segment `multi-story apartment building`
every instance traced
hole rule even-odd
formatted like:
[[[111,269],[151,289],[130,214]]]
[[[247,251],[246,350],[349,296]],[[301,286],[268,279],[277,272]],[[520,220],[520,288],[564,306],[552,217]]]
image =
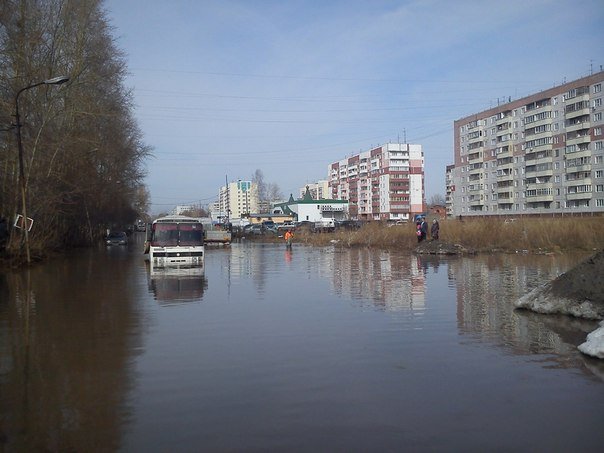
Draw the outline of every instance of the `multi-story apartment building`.
[[[250,181],[246,181],[238,180],[238,181],[229,183],[225,186],[221,187],[219,192],[218,209],[222,217],[226,217],[229,219],[236,219],[244,217],[252,213],[257,213],[259,204],[257,186]]]
[[[603,98],[604,72],[600,72],[458,120],[454,122],[455,167],[453,171],[453,215],[542,214],[604,212],[604,143]]]
[[[425,212],[424,167],[424,157],[421,145],[389,143],[330,164],[328,168],[331,191],[331,199],[343,199],[349,201],[350,218],[362,220],[410,220],[413,215]]]
[[[299,197],[303,198],[308,190],[312,198],[316,200],[323,199],[331,199],[332,194],[330,186],[329,181],[325,180],[320,180],[314,183],[310,183],[299,189]]]
[[[183,213],[190,212],[200,209],[200,207],[201,206],[189,204],[191,205],[177,205],[173,210],[173,214],[176,215],[182,215]]]
[[[453,216],[453,192],[455,188],[453,178],[453,174],[455,167],[454,163],[450,165],[446,166],[445,181],[445,185],[446,193],[445,197],[446,213],[448,217]]]

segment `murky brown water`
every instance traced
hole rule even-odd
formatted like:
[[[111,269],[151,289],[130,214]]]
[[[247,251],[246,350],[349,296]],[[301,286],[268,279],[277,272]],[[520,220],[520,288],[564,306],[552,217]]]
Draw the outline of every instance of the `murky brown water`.
[[[151,275],[141,256],[142,243],[133,243],[128,247],[86,251],[19,273],[0,275],[0,451],[426,451],[600,451],[604,441],[604,364],[581,355],[575,348],[596,323],[513,311],[511,303],[518,295],[571,267],[581,257],[485,256],[470,258],[418,258],[398,253],[295,246],[290,253],[280,244],[235,244],[230,248],[207,250],[205,275]]]

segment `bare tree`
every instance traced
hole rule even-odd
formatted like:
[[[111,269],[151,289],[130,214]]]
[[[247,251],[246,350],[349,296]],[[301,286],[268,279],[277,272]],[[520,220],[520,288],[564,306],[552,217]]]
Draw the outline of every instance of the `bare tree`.
[[[444,197],[440,194],[434,194],[436,195],[432,195],[432,196],[430,199],[429,205],[432,206],[437,205],[444,206],[446,202]]]
[[[267,200],[273,202],[278,201],[283,199],[283,195],[278,184],[274,183],[269,183],[267,186]]]
[[[258,197],[259,201],[265,201],[267,198],[267,187],[264,181],[264,175],[261,169],[256,169],[252,177],[252,182],[256,185],[258,193]]]
[[[131,94],[124,86],[126,66],[124,57],[115,44],[100,0],[81,0],[77,2],[66,0],[5,0],[0,7],[0,120],[10,119],[14,112],[14,96],[21,88],[57,75],[70,76],[70,82],[60,88],[39,87],[28,91],[20,98],[23,149],[29,214],[37,220],[31,236],[39,248],[59,246],[92,240],[104,225],[132,223],[148,207],[148,194],[142,185],[144,175],[143,164],[151,149],[142,142],[142,136],[133,116]],[[12,134],[0,132],[0,213],[10,218],[20,209],[16,191],[18,176],[17,148]]]

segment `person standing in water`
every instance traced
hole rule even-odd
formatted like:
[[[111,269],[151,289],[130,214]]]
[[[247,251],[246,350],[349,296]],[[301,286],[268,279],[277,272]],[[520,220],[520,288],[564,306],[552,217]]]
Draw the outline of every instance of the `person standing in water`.
[[[292,246],[293,239],[294,235],[292,231],[291,230],[287,230],[284,236],[284,238],[286,242],[286,247],[291,248]]]

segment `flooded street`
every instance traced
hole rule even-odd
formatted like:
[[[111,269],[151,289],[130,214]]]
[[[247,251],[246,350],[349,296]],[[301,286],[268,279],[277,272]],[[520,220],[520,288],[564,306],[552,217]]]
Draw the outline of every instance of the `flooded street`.
[[[511,303],[521,294],[569,269],[584,256],[544,256],[502,255],[455,258],[417,257],[397,252],[307,247],[297,244],[288,252],[283,244],[239,243],[226,248],[207,248],[204,275],[151,274],[142,256],[141,234],[127,246],[85,250],[19,273],[0,274],[0,451],[459,451],[600,451],[604,440],[604,362],[582,356],[575,348],[598,323],[515,311]]]

